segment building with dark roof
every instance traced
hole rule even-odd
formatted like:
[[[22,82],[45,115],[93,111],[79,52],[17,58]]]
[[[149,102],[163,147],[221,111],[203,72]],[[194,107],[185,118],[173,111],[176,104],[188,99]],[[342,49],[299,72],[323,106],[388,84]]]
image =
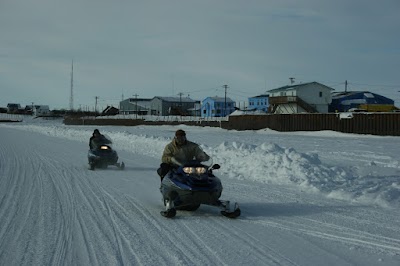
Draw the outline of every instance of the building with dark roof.
[[[368,108],[375,106],[375,111],[389,111],[393,110],[394,106],[394,101],[386,97],[367,91],[350,91],[348,92],[338,92],[332,93],[332,102],[329,107],[329,112],[346,112],[352,109],[358,109],[368,111]]]
[[[151,99],[137,98],[132,98],[126,99],[120,102],[120,113],[123,114],[153,115],[167,116],[172,115],[196,115],[196,109],[198,114],[198,106],[200,102],[192,99],[188,97],[166,97],[156,96]]]

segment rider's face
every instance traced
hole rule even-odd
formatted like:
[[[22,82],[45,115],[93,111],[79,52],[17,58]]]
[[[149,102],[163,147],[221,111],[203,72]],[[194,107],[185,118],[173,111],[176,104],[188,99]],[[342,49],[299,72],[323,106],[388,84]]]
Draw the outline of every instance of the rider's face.
[[[176,143],[179,145],[181,145],[185,144],[186,140],[186,136],[175,136]]]

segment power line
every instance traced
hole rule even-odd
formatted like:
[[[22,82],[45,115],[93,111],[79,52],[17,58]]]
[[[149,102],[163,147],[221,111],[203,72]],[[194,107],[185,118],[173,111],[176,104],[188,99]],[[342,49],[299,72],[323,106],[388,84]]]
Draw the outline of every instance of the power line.
[[[247,95],[239,94],[231,92],[230,93],[230,94],[241,97],[249,97],[248,93]]]
[[[232,90],[229,90],[237,93],[242,94],[247,96],[248,95],[248,91],[244,92],[242,91],[234,90],[230,89]]]
[[[72,112],[73,108],[73,59],[72,61],[71,75],[70,88],[70,101],[69,106],[70,104],[70,109]]]
[[[203,89],[194,91],[185,91],[182,93],[190,93],[203,92],[208,91],[221,89],[221,87],[219,86],[217,87],[207,89]]]

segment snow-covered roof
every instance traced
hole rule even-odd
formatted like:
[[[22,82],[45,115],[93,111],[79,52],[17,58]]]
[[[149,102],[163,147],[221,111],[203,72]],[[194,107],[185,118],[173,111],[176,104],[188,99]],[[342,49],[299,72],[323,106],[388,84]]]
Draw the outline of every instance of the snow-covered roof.
[[[339,100],[347,98],[355,98],[366,99],[364,100],[370,99],[370,100],[374,99],[382,101],[387,101],[392,102],[393,100],[384,96],[368,91],[345,91],[343,92],[338,92],[332,93],[332,99],[337,100]]]
[[[310,85],[312,84],[321,86],[325,87],[330,90],[334,90],[334,89],[320,83],[316,82],[310,82],[306,83],[296,84],[288,85],[274,89],[267,91],[270,92],[286,91],[299,88]]]
[[[228,97],[224,98],[226,97],[220,97],[217,96],[213,97],[208,97],[205,99],[204,100],[204,101],[208,99],[210,99],[216,102],[224,102],[226,98],[226,101],[229,102],[235,102],[230,98]]]
[[[248,98],[265,98],[269,97],[269,94],[261,94],[261,95],[250,97]]]
[[[169,102],[187,102],[191,103],[196,102],[196,101],[188,97],[165,97],[157,96],[153,98],[158,98],[164,101]]]

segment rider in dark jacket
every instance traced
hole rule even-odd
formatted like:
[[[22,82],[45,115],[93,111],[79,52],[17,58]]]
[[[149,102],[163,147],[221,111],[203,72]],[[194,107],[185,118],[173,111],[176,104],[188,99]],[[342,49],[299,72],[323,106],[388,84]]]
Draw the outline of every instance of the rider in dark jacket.
[[[103,137],[102,133],[101,135],[98,129],[95,129],[91,137],[90,136],[89,145],[90,149],[94,149],[95,147],[94,143],[98,140]]]

